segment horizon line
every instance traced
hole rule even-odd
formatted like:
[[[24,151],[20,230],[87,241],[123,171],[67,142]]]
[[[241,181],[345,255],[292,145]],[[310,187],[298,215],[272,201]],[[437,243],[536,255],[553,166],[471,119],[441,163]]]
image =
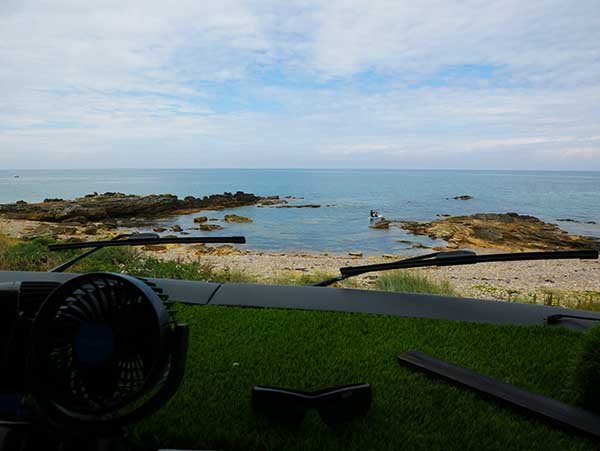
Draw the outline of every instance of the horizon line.
[[[110,171],[149,170],[168,171],[179,170],[183,171],[204,170],[246,170],[250,171],[271,170],[321,171],[334,170],[359,171],[463,171],[480,172],[487,171],[510,172],[600,172],[600,169],[517,169],[505,168],[501,169],[489,168],[392,168],[374,167],[358,168],[336,167],[322,167],[318,168],[304,167],[264,167],[258,168],[236,167],[101,167],[97,168],[83,167],[76,167],[74,168],[0,168],[0,172],[29,171]]]

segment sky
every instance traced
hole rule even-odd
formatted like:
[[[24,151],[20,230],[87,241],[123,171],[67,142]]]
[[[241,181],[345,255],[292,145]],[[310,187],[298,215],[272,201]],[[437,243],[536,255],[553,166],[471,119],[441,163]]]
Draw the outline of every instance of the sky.
[[[113,0],[0,0],[0,169],[105,168],[379,168],[600,170],[600,1],[506,0],[502,1],[356,0],[289,1]]]

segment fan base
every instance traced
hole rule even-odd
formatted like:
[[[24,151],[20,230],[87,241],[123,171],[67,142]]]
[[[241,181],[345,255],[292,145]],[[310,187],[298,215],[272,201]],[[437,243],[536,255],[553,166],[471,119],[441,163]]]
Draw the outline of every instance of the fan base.
[[[36,451],[42,449],[49,451],[132,451],[132,446],[126,446],[123,433],[117,433],[113,436],[109,437],[71,436],[66,436],[58,437],[56,431],[42,425],[24,422],[3,422],[0,426],[0,451]]]

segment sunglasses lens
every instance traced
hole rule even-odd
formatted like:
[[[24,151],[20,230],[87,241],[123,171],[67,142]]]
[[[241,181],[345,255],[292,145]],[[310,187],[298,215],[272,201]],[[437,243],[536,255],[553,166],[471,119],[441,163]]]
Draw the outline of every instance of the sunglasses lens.
[[[286,424],[298,424],[302,422],[307,410],[303,399],[289,392],[278,390],[259,387],[254,387],[252,391],[252,405],[255,412],[259,413],[272,420]]]
[[[336,392],[325,396],[318,401],[318,410],[321,417],[324,422],[331,426],[347,422],[352,420],[357,417],[366,415],[371,407],[372,398],[371,387],[367,385]]]

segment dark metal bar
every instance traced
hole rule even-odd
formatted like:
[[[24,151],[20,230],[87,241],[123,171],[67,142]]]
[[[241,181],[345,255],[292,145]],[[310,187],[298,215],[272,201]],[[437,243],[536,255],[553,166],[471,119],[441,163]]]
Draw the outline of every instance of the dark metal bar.
[[[83,253],[66,262],[65,262],[58,266],[49,270],[49,272],[63,272],[85,258],[103,248],[101,247],[95,247],[89,251]],[[120,234],[112,238],[112,241],[116,241],[121,239],[130,237],[132,234]]]
[[[48,247],[50,251],[77,249],[101,247],[132,246],[131,245],[139,246],[148,245],[171,244],[222,243],[246,244],[246,239],[242,236],[230,236],[228,237],[186,237],[164,238],[130,238],[126,240],[85,242],[60,244],[55,244]]]
[[[600,318],[596,318],[594,317],[577,315],[565,314],[554,314],[556,315],[551,315],[544,318],[546,324],[551,325],[559,323],[561,320],[566,318],[571,319],[575,319],[593,321],[600,321]]]
[[[85,258],[103,248],[101,247],[96,247],[83,253],[76,257],[56,267],[49,270],[49,272],[63,272]]]
[[[526,391],[515,386],[433,357],[418,351],[408,351],[398,356],[399,363],[405,366],[448,381],[500,401],[512,407],[559,426],[595,437],[600,439],[600,415],[588,411],[553,399]]]
[[[340,272],[345,276],[353,276],[374,271],[378,271],[434,266],[450,266],[492,262],[517,261],[545,260],[556,259],[598,259],[598,250],[582,250],[580,251],[563,251],[508,253],[500,254],[468,255],[449,256],[425,259],[423,260],[412,260],[370,265],[340,268]]]

